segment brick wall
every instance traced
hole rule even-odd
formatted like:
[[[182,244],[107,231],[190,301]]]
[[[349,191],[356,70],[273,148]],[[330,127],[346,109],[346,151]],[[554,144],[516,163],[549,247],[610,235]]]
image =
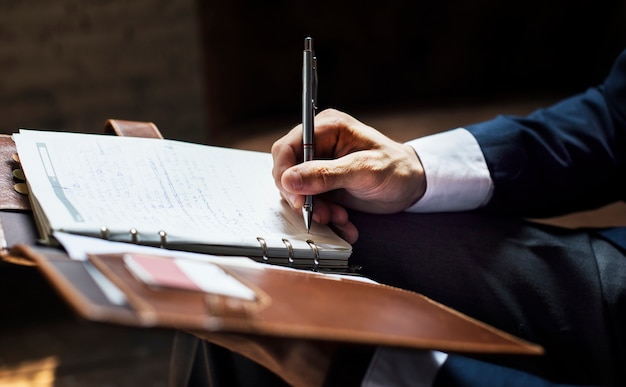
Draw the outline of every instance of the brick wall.
[[[0,0],[0,133],[10,133],[21,127],[77,131],[98,132],[107,118],[155,121],[166,137],[203,142],[208,138],[204,117],[202,69],[196,7],[194,0],[136,0],[122,1],[100,0],[26,0],[22,1]]]

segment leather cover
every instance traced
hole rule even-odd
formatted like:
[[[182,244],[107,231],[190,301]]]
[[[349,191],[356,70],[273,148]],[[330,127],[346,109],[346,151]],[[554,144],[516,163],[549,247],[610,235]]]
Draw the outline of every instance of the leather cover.
[[[542,353],[542,347],[524,341],[459,313],[419,294],[388,286],[322,276],[316,273],[303,271],[267,270],[221,265],[223,269],[256,291],[257,301],[244,301],[227,297],[177,290],[154,290],[135,278],[125,265],[122,254],[92,255],[89,262],[73,261],[56,256],[43,248],[19,245],[14,248],[15,253],[32,258],[44,274],[81,316],[89,320],[136,326],[174,328],[189,331],[196,336],[235,351],[269,368],[292,385],[322,385],[334,351],[342,345],[394,346],[468,353],[537,355]],[[113,305],[101,292],[85,268],[92,263],[125,294],[127,301],[124,305]]]
[[[154,325],[206,331],[226,331],[284,337],[307,338],[366,344],[397,346],[459,352],[534,354],[542,352],[539,348],[470,318],[416,293],[397,288],[350,279],[339,279],[305,271],[290,271],[271,269],[258,270],[253,268],[221,265],[223,269],[256,291],[257,301],[245,301],[222,296],[207,296],[199,292],[168,290],[154,290],[137,280],[126,267],[121,254],[91,256],[90,261],[125,293],[141,325]]]
[[[104,132],[108,134],[114,134],[120,136],[137,137],[158,138],[162,139],[163,137],[156,125],[152,122],[130,121],[115,119],[108,119],[105,124]]]

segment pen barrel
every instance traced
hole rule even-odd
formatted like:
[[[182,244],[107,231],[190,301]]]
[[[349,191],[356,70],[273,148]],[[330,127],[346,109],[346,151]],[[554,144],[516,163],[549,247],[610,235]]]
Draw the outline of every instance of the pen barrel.
[[[313,160],[314,156],[314,145],[312,144],[303,143],[303,157],[304,161],[309,161]]]
[[[304,161],[309,161],[313,159],[314,125],[314,55],[311,49],[311,44],[305,44],[305,49],[303,52],[303,76],[302,111],[303,139]]]
[[[306,37],[303,55],[303,79],[302,108],[303,156],[304,162],[313,160],[314,146],[314,117],[316,92],[314,91],[316,81],[315,76],[315,59],[313,49],[312,37]],[[307,231],[309,231],[311,226],[313,210],[313,195],[306,195],[304,204],[302,210]]]
[[[305,198],[304,208],[307,208],[308,211],[312,211],[313,207],[313,196],[311,195],[306,195]]]

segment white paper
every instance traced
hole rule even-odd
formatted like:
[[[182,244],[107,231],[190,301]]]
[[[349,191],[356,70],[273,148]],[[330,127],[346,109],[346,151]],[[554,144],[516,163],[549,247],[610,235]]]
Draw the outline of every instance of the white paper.
[[[175,259],[176,262],[180,269],[196,284],[207,293],[211,293],[234,297],[249,300],[255,300],[256,296],[253,291],[231,276],[226,273],[219,267],[211,263],[195,261],[184,259]]]
[[[167,250],[161,248],[157,248],[126,243],[108,241],[102,239],[71,234],[60,232],[55,232],[54,236],[64,248],[70,258],[83,261],[88,260],[88,254],[107,254],[128,253],[132,252],[165,256],[172,256],[206,262],[212,262],[218,264],[227,264],[232,266],[255,267],[264,266],[260,264],[246,257],[237,257],[233,256],[225,257],[220,257],[209,255],[184,252]],[[126,302],[126,298],[122,291],[118,288],[107,278],[90,263],[86,261],[85,265],[86,269],[109,301],[116,305],[124,305]]]
[[[351,246],[336,236],[328,227],[314,224],[309,235],[306,231],[302,218],[283,203],[271,176],[272,160],[270,154],[208,146],[168,140],[22,130],[14,136],[31,193],[43,210],[51,229],[77,233],[98,234],[104,226],[110,234],[111,239],[129,241],[131,229],[137,230],[140,242],[159,244],[159,231],[165,231],[167,244],[178,248],[209,252],[201,247],[210,245],[214,248],[240,247],[259,250],[258,237],[264,238],[281,253],[287,254],[282,238],[288,238],[295,247],[312,256],[312,251],[305,241],[311,238],[319,246],[320,258],[342,256],[346,258],[350,255]]]

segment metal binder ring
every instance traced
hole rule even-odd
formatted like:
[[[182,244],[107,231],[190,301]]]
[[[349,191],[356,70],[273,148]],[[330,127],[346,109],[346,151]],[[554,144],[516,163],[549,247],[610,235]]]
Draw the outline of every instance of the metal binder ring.
[[[137,229],[133,228],[129,231],[131,235],[131,239],[133,243],[138,243],[138,233]]]
[[[294,262],[294,252],[293,247],[291,243],[288,239],[284,238],[282,240],[285,245],[287,248],[288,252],[288,256],[289,266],[292,266]]]
[[[268,263],[269,258],[268,257],[267,248],[267,244],[264,238],[260,237],[257,237],[257,241],[260,243],[262,250],[262,254],[263,254],[262,258],[264,262],[264,263]]]
[[[167,233],[163,230],[159,230],[158,234],[160,237],[160,247],[163,248],[165,247],[167,242],[166,237],[167,239]]]
[[[314,254],[314,264],[313,271],[317,271],[319,266],[319,249],[318,247],[313,240],[307,240],[306,242],[311,248]]]
[[[110,238],[110,234],[109,230],[106,226],[102,226],[100,229],[101,236],[102,238],[107,240]]]

